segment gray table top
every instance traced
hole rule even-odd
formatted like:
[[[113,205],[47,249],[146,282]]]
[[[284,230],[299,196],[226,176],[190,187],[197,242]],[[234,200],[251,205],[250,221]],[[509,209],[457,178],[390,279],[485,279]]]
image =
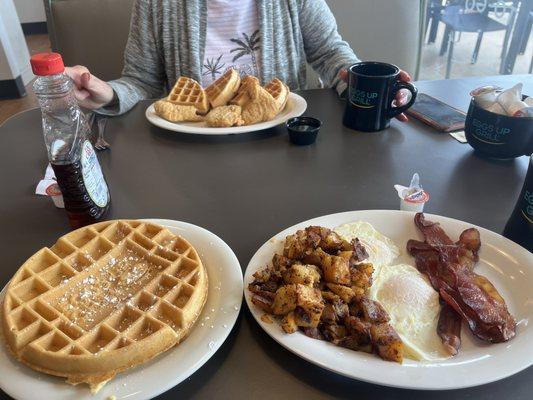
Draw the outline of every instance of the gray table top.
[[[149,125],[143,113],[150,102],[143,102],[126,115],[108,120],[106,138],[113,148],[98,155],[112,192],[112,208],[107,218],[166,218],[186,221],[209,229],[224,239],[236,253],[243,269],[259,246],[274,234],[293,224],[313,217],[342,211],[370,209],[398,209],[399,203],[393,185],[408,182],[414,172],[420,172],[422,185],[432,195],[425,211],[464,220],[500,233],[512,210],[524,179],[527,166],[526,156],[502,163],[478,157],[470,147],[414,121],[408,124],[393,122],[390,129],[379,133],[358,133],[342,127],[343,104],[330,89],[301,92],[308,102],[307,115],[319,117],[324,122],[317,144],[305,147],[291,146],[282,125],[266,132],[222,137],[205,137],[167,132]],[[279,346],[257,325],[245,306],[232,334],[214,357],[192,376],[159,398],[233,399],[238,398],[293,398],[424,399],[431,395],[432,399],[530,399],[533,388],[533,367],[500,382],[469,389],[431,393],[382,387],[341,377],[308,363]],[[4,285],[25,259],[42,246],[51,244],[70,229],[64,211],[55,209],[50,200],[34,195],[35,184],[42,178],[47,161],[42,136],[39,110],[34,110],[14,116],[0,128],[0,167],[3,191],[0,198],[2,267],[0,271],[0,284]],[[463,110],[468,107],[468,91],[477,86],[494,83],[509,87],[518,81],[524,81],[526,93],[533,93],[533,79],[529,76],[504,76],[417,83],[420,90]]]

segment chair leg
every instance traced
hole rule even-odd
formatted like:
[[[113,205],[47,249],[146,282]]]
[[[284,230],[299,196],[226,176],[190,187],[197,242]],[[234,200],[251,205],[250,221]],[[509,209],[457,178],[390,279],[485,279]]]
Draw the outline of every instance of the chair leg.
[[[520,47],[519,54],[524,54],[526,50],[529,38],[531,34],[533,24],[533,20],[531,17],[526,28],[526,29],[523,34],[522,38],[522,42]]]
[[[429,32],[428,44],[431,43],[435,43],[438,29],[440,21],[440,11],[436,10],[434,10],[432,15],[430,27]]]
[[[478,36],[475,47],[472,57],[471,62],[471,64],[475,64],[477,61],[479,53],[480,47],[483,37],[484,33],[483,31],[479,31],[478,34]]]
[[[446,52],[448,49],[449,40],[451,29],[450,30],[449,26],[446,26],[443,37],[441,47],[439,54],[439,56],[443,56]]]
[[[445,75],[445,79],[449,79],[451,74],[451,70],[453,53],[455,40],[455,31],[451,30],[449,36],[449,42],[448,55],[446,69]]]

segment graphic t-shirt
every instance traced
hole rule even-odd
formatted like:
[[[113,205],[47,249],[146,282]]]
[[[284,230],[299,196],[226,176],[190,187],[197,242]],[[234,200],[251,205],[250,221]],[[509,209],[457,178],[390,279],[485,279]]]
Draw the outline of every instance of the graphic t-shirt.
[[[208,8],[205,56],[202,71],[202,85],[206,87],[223,74],[226,70],[233,68],[239,71],[241,76],[248,75],[260,76],[260,35],[256,0],[210,0],[206,3]]]

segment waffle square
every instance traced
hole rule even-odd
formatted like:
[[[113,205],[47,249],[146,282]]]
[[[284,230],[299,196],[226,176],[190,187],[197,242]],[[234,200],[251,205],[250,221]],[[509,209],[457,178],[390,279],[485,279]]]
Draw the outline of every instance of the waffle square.
[[[190,78],[181,76],[178,79],[166,99],[169,102],[176,105],[187,106],[193,106],[197,109],[198,113],[204,115],[210,110],[207,94],[198,82]]]

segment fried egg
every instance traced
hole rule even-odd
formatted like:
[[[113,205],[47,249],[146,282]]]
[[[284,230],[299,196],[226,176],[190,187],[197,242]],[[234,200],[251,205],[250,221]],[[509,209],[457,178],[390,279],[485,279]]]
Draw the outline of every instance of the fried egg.
[[[376,230],[370,223],[363,221],[352,222],[337,227],[333,230],[347,241],[351,242],[354,238],[358,238],[364,246],[370,257],[363,262],[372,263],[376,268],[385,265],[390,265],[400,254],[400,250],[393,241]]]
[[[369,297],[380,303],[390,316],[390,323],[399,335],[404,344],[404,356],[416,360],[435,361],[452,357],[447,351],[437,333],[437,325],[441,308],[439,301],[439,294],[434,290],[427,277],[418,271],[415,267],[404,264],[399,265],[382,266],[374,277],[374,282],[369,291]]]

